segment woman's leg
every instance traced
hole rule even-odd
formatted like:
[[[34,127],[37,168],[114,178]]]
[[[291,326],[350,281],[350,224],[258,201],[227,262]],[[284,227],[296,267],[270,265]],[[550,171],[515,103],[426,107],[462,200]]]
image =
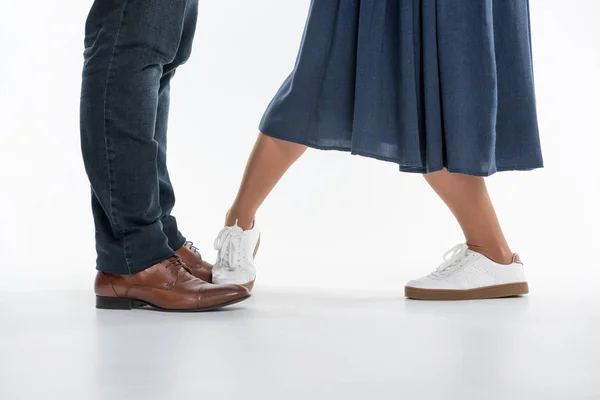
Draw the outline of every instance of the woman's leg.
[[[425,175],[426,180],[451,210],[458,221],[466,238],[467,245],[473,250],[479,252],[494,261],[501,264],[511,264],[513,255],[501,229],[499,222],[485,184],[484,178],[450,173],[446,170]]]
[[[245,171],[236,199],[227,214],[225,222],[225,226],[233,226],[236,222],[244,230],[251,229],[256,212],[266,198],[291,165],[307,150],[306,146],[293,143],[273,138],[260,133],[247,163]]]

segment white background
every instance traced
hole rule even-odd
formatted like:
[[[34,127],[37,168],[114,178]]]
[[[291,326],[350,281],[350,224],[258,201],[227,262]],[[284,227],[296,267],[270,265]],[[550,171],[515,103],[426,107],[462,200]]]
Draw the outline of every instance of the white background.
[[[80,156],[78,110],[84,24],[91,0],[26,1],[0,0],[0,253],[0,291],[92,289],[95,260],[88,185]],[[257,217],[264,233],[258,261],[260,285],[328,290],[390,290],[400,292],[405,281],[428,272],[439,263],[442,252],[463,239],[454,220],[420,176],[399,173],[396,166],[344,154],[312,151],[297,163],[272,194]],[[533,294],[546,294],[595,296],[600,272],[598,249],[600,242],[600,179],[598,175],[600,94],[600,3],[596,0],[531,0],[536,80],[542,142],[547,168],[533,173],[500,173],[488,181],[501,220],[513,249],[520,252],[528,268]],[[214,259],[211,246],[235,193],[247,157],[256,136],[258,122],[268,102],[293,66],[308,8],[309,0],[258,0],[202,1],[192,61],[180,69],[173,83],[169,151],[169,167],[178,198],[175,213],[185,234],[199,245],[208,259]]]

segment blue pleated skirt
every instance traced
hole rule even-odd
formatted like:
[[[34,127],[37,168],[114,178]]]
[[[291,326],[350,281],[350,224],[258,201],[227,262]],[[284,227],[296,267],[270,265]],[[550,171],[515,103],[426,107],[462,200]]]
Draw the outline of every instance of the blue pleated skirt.
[[[498,171],[535,169],[543,166],[537,121],[532,64],[529,9],[528,0],[313,0],[295,68],[270,104],[261,122],[260,129],[266,135],[320,149],[349,151],[356,154],[397,163],[402,171],[428,173],[445,168],[452,172],[486,177]]]

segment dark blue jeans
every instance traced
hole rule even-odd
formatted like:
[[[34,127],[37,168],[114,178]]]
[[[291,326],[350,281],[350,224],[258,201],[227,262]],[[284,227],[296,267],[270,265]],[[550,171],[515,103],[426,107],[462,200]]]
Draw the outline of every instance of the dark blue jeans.
[[[187,61],[190,56],[198,12],[197,0],[95,0],[86,23],[85,46],[81,101],[81,144],[85,167],[91,184],[98,270],[116,274],[133,274],[171,256],[185,241],[171,212],[175,199],[166,164],[166,154],[170,83],[177,67]]]

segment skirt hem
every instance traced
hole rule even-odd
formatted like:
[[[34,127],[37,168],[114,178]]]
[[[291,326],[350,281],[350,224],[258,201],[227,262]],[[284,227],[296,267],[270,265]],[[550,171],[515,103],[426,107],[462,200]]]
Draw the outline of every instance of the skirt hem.
[[[543,164],[525,165],[512,165],[508,166],[504,165],[498,166],[492,171],[476,171],[464,168],[449,167],[444,164],[426,167],[422,165],[413,165],[404,163],[399,160],[387,157],[361,149],[356,149],[343,146],[327,145],[329,146],[320,145],[310,140],[280,136],[265,131],[261,129],[261,133],[267,136],[277,139],[302,145],[319,150],[347,152],[353,155],[375,159],[379,161],[389,162],[397,164],[401,172],[423,174],[433,173],[445,169],[449,171],[447,172],[473,176],[484,177],[488,177],[493,175],[497,172],[522,171],[531,171],[537,169],[544,168]]]

